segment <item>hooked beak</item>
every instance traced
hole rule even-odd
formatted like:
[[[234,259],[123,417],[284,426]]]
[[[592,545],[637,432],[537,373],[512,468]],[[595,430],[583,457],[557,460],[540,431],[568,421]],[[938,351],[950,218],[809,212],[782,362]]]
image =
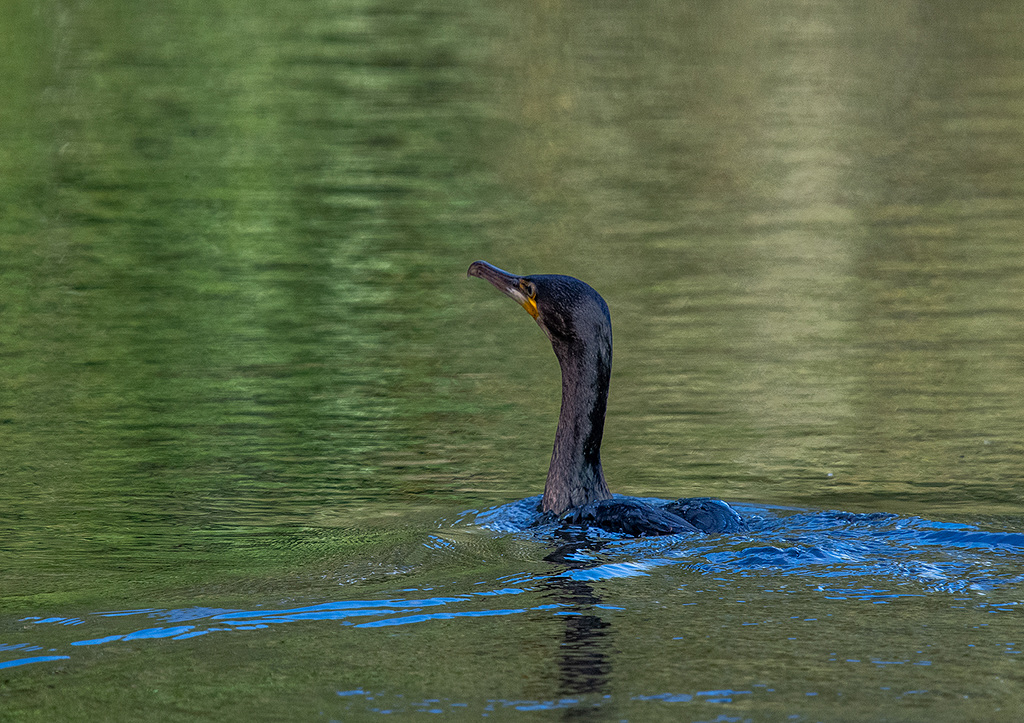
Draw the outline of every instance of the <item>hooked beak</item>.
[[[536,320],[539,314],[536,301],[536,292],[530,293],[529,289],[533,289],[533,285],[528,283],[524,278],[511,274],[484,261],[475,261],[468,269],[467,276],[474,276],[489,282],[497,289],[517,302]]]

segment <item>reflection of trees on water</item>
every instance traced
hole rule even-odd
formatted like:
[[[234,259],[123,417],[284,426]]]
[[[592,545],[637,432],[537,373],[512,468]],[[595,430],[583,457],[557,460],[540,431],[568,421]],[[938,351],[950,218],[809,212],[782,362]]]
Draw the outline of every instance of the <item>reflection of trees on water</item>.
[[[563,607],[557,617],[563,621],[564,627],[557,661],[559,677],[558,693],[570,696],[608,693],[612,664],[609,653],[611,624],[592,611],[602,602],[589,583],[566,576],[555,576],[548,579],[545,585],[554,601]],[[563,531],[560,536],[566,541],[543,559],[570,570],[591,568],[599,564],[592,556],[605,544]],[[567,720],[589,719],[596,716],[604,718],[608,712],[585,704],[567,709],[562,717]]]

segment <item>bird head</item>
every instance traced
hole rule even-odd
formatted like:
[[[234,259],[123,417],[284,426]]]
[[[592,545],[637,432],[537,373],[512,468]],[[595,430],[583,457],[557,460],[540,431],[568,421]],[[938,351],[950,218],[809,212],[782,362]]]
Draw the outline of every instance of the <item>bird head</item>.
[[[608,308],[604,300],[593,288],[576,278],[560,275],[541,275],[519,276],[505,271],[483,261],[476,261],[468,269],[468,275],[484,279],[521,305],[537,322],[557,349],[562,344],[574,345],[605,337],[610,345],[611,326]]]

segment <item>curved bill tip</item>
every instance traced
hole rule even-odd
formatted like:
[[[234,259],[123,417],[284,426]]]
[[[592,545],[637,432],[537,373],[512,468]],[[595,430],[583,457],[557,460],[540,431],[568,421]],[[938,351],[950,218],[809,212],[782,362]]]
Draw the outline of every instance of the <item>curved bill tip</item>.
[[[517,286],[519,281],[520,277],[505,271],[485,261],[479,260],[471,264],[467,272],[467,277],[477,277],[485,280],[503,291],[507,288]]]

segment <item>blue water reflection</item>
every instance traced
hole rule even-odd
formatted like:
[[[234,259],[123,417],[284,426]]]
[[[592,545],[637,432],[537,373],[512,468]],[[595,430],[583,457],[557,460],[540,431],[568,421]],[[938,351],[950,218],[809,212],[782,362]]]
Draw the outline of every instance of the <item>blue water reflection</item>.
[[[365,710],[381,714],[395,714],[415,712],[426,713],[447,713],[470,709],[484,717],[496,712],[529,712],[561,710],[584,707],[597,707],[605,700],[610,699],[610,695],[591,701],[576,697],[564,697],[542,700],[510,699],[491,699],[478,703],[461,702],[441,698],[418,700],[385,692],[356,689],[337,692],[338,697],[359,700],[366,703]],[[707,704],[730,704],[738,697],[752,696],[756,693],[771,693],[776,692],[763,686],[761,690],[733,690],[697,691],[690,693],[663,693],[632,696],[631,700],[639,702],[662,703],[684,703],[699,702]],[[715,720],[740,720],[732,717],[719,717]]]
[[[40,656],[16,659],[0,662],[0,669],[16,667],[35,663],[50,662],[60,660],[65,660],[70,659],[70,656],[64,655],[55,655],[53,656]]]
[[[567,570],[564,574],[577,579],[595,580],[644,575],[656,567],[684,564],[707,573],[753,574],[770,569],[776,575],[827,578],[827,589],[847,596],[880,599],[892,593],[890,589],[850,587],[849,582],[868,577],[893,581],[910,579],[921,583],[924,591],[981,592],[1024,581],[1019,565],[1024,548],[1024,533],[983,531],[972,525],[932,521],[886,513],[857,514],[837,511],[813,512],[766,506],[735,505],[750,523],[750,530],[742,535],[718,536],[681,536],[631,539],[597,531],[589,534],[608,538],[597,556],[587,551],[575,551],[568,559],[591,564]],[[490,530],[521,534],[553,534],[554,526],[535,528],[537,496],[479,513],[477,523]]]
[[[441,620],[534,614],[573,615],[579,611],[569,598],[540,604],[506,604],[527,592],[604,582],[606,588],[620,580],[648,576],[654,571],[676,568],[693,581],[762,576],[769,592],[799,577],[826,601],[856,600],[876,604],[933,594],[978,594],[977,599],[953,598],[955,603],[970,599],[972,606],[994,613],[1018,612],[1021,600],[986,600],[982,593],[1024,582],[1024,534],[986,531],[970,525],[944,523],[889,514],[854,514],[839,512],[812,512],[759,506],[739,506],[752,525],[744,535],[631,538],[589,534],[567,544],[550,528],[530,528],[534,497],[480,513],[469,514],[439,531],[426,545],[436,547],[439,539],[458,547],[462,535],[493,531],[541,543],[552,565],[550,574],[518,573],[476,583],[472,592],[439,596],[423,595],[424,589],[406,589],[386,599],[336,601],[283,609],[252,610],[200,607],[104,611],[81,617],[30,616],[20,622],[35,626],[81,626],[84,635],[69,644],[73,648],[147,640],[181,640],[222,632],[254,631],[277,625],[313,621],[335,621],[358,629],[418,625]],[[67,651],[48,649],[47,654],[1,661],[2,668],[70,658]],[[0,649],[13,654],[44,651],[42,645],[20,644]],[[122,619],[127,629],[112,633],[109,626]],[[103,634],[89,636],[88,631],[99,628]],[[624,611],[624,604],[603,606]],[[552,540],[561,544],[550,553]],[[602,607],[597,597],[589,602]]]

